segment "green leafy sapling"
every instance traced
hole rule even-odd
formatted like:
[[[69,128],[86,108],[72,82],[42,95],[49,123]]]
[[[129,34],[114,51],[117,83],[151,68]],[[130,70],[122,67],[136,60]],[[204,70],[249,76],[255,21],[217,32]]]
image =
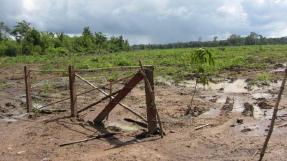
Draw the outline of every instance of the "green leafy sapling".
[[[205,85],[203,86],[208,85],[209,77],[208,79],[208,74],[206,70],[206,65],[214,65],[214,60],[212,54],[209,50],[201,48],[199,48],[193,53],[191,59],[191,63],[192,65],[195,69],[196,80],[193,94],[191,100],[191,101],[186,112],[186,115],[188,115],[191,113],[193,100],[195,95],[197,91],[197,87],[198,83]]]

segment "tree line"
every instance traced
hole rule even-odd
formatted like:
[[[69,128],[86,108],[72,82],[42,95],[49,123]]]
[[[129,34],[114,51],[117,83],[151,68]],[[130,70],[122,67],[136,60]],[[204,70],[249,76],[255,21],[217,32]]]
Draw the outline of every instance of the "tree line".
[[[219,41],[217,37],[214,37],[212,41],[205,41],[203,42],[199,40],[199,41],[182,42],[163,44],[150,44],[146,45],[142,44],[138,45],[134,45],[130,48],[137,50],[148,49],[162,49],[183,48],[189,48],[208,47],[229,46],[233,46],[254,45],[284,44],[287,44],[287,37],[275,38],[267,38],[261,35],[254,32],[252,32],[247,36],[239,36],[241,35],[232,34],[225,40],[220,40]]]
[[[124,36],[116,36],[108,37],[101,32],[97,32],[93,33],[89,27],[84,27],[81,36],[70,36],[64,33],[44,32],[39,31],[29,23],[23,20],[24,21],[17,22],[13,28],[9,28],[5,23],[0,21],[0,56],[11,56],[24,55],[47,54],[67,54],[71,52],[75,52],[95,54],[108,53],[122,51],[126,51],[130,49],[129,42],[122,37]]]

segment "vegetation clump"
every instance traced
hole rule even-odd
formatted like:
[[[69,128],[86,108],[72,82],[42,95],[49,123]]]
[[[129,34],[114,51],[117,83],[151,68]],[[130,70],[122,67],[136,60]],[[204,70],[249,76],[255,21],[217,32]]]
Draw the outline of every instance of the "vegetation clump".
[[[11,29],[2,22],[0,22],[0,56],[32,55],[55,54],[62,56],[71,53],[99,54],[105,53],[109,53],[129,50],[129,42],[121,36],[117,37],[113,36],[109,38],[101,32],[92,33],[89,27],[84,27],[83,31],[81,36],[70,36],[64,33],[42,32],[31,26],[31,24],[25,21],[19,22]]]

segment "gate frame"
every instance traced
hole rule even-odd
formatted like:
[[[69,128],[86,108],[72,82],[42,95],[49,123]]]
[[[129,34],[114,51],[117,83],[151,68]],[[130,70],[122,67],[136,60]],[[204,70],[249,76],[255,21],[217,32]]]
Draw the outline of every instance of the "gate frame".
[[[50,103],[39,108],[39,109],[70,99],[70,103],[71,117],[78,117],[79,113],[84,111],[89,108],[92,107],[106,99],[110,98],[109,103],[105,107],[101,113],[94,119],[94,124],[99,124],[106,118],[116,105],[120,105],[140,118],[147,123],[148,131],[149,133],[154,134],[157,130],[157,122],[160,126],[160,131],[162,135],[163,131],[161,125],[159,116],[155,105],[154,86],[154,79],[153,75],[154,71],[154,67],[150,65],[142,66],[140,62],[140,66],[128,66],[105,68],[101,68],[89,70],[75,70],[73,65],[68,66],[69,89],[70,97],[57,101]],[[139,69],[137,72],[128,82],[123,88],[111,94],[111,88],[109,94],[98,87],[94,85],[77,74],[75,72],[93,72],[107,70],[113,70],[111,71],[120,70],[126,70],[129,69]],[[146,111],[147,120],[139,114],[134,111],[124,104],[120,103],[121,100],[126,97],[131,90],[142,80],[144,80],[145,87],[146,105],[147,106]],[[98,101],[80,110],[77,109],[77,96],[93,91],[94,90],[98,90],[107,96]],[[31,71],[42,72],[67,72],[65,71],[53,70],[49,71],[39,70],[34,70],[30,69],[26,66],[24,66],[24,73],[25,85],[26,99],[27,113],[32,112],[33,107],[32,106],[31,83]],[[93,87],[94,89],[78,94],[76,94],[76,77],[82,80],[86,83]],[[111,81],[108,85],[112,85]]]

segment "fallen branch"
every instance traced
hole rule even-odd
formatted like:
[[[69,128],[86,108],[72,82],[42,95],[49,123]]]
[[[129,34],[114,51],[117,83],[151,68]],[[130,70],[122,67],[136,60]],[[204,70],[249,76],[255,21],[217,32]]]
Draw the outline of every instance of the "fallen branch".
[[[263,158],[268,145],[268,143],[270,139],[274,128],[275,120],[277,115],[278,109],[279,104],[283,93],[286,81],[287,75],[287,67],[286,67],[284,76],[280,89],[277,100],[275,106],[273,113],[272,118],[270,125],[270,129],[268,131],[268,135],[267,133],[266,139],[263,145],[263,148],[261,150],[259,161],[262,161]]]
[[[64,109],[42,109],[37,112],[44,114],[49,114],[62,112],[66,112],[68,110]]]
[[[195,130],[199,130],[210,125],[211,124],[204,124],[206,125],[197,126],[195,129]]]
[[[254,158],[260,150],[258,148],[252,156],[252,161]]]
[[[286,123],[276,126],[279,127],[279,128],[287,126],[287,123]]]
[[[118,133],[107,133],[109,134],[105,134],[96,136],[81,140],[75,141],[70,142],[61,144],[59,146],[61,147],[74,144],[85,142],[92,140],[103,138],[111,137],[117,134],[120,134]]]

